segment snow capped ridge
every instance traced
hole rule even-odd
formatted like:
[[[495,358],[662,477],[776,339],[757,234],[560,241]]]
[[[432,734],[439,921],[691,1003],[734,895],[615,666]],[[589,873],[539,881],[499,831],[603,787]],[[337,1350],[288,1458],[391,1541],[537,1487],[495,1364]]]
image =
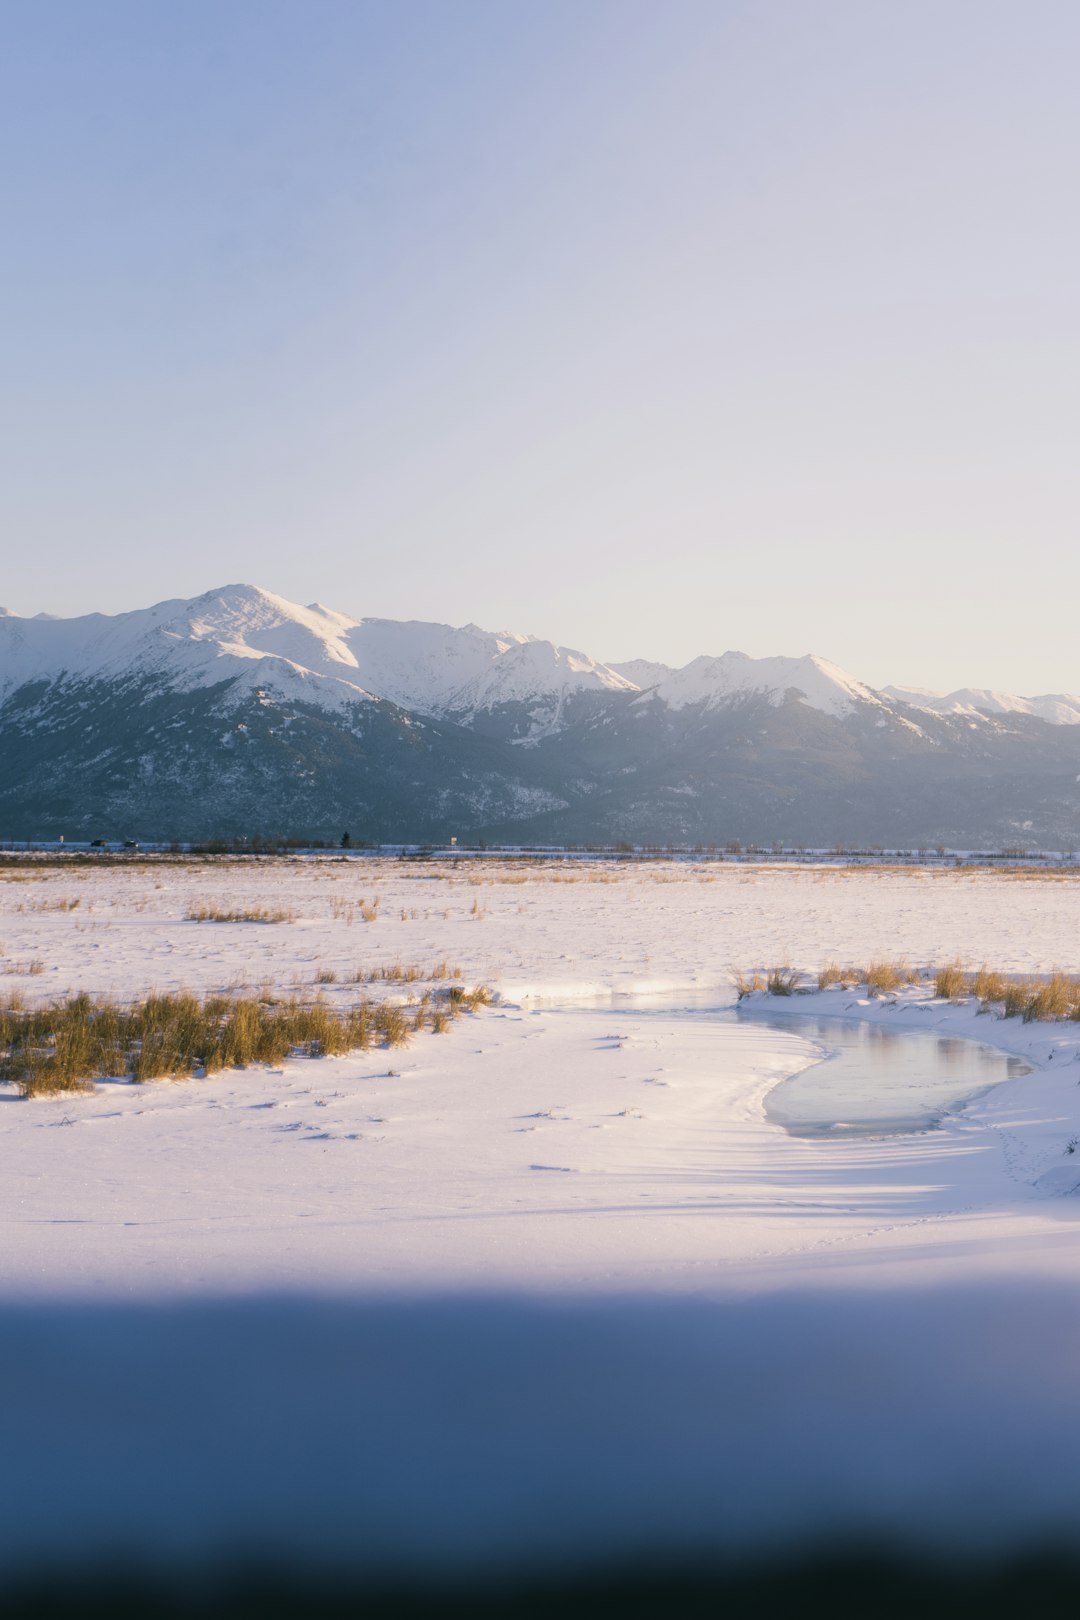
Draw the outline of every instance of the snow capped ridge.
[[[1080,696],[1068,694],[1048,694],[1026,697],[991,689],[963,688],[946,694],[923,688],[891,685],[883,689],[884,695],[913,707],[940,714],[968,715],[972,716],[1018,714],[1034,716],[1052,724],[1069,725],[1080,724]]]
[[[885,705],[876,694],[835,665],[817,656],[754,658],[735,650],[717,657],[701,656],[660,682],[651,695],[676,710],[699,703],[710,709],[752,695],[764,695],[777,707],[792,690],[808,706],[838,718],[849,714],[858,701],[884,709]]]
[[[571,692],[587,690],[635,691],[634,685],[585,654],[512,631],[490,632],[472,624],[460,629],[436,623],[353,617],[314,603],[304,608],[258,586],[234,582],[189,600],[171,599],[148,608],[111,616],[94,614],[68,620],[22,618],[11,613],[0,619],[0,698],[37,679],[115,679],[138,676],[160,676],[182,691],[242,677],[245,689],[255,682],[296,691],[299,681],[304,700],[329,707],[381,698],[413,711],[462,719],[504,702],[539,706],[534,730],[547,731]]]
[[[34,679],[116,679],[158,675],[182,691],[234,678],[260,661],[266,682],[278,679],[291,686],[298,675],[326,677],[339,683],[339,691],[326,693],[333,704],[370,698],[355,677],[355,660],[341,637],[355,621],[334,613],[315,614],[250,585],[230,585],[190,600],[174,599],[114,616],[92,614],[72,619],[5,619],[0,622],[0,696]]]
[[[472,625],[460,629],[437,623],[369,618],[357,623],[349,637],[349,647],[356,658],[368,688],[402,707],[440,716],[454,706],[455,694],[481,680],[493,662],[508,653],[523,638],[489,632]]]
[[[672,675],[675,671],[672,667],[656,661],[640,658],[622,662],[609,662],[607,667],[641,690],[645,690],[655,686]]]
[[[466,714],[489,709],[508,703],[541,703],[545,712],[535,717],[534,734],[551,729],[561,715],[564,702],[571,693],[581,691],[636,692],[637,687],[607,666],[599,663],[584,653],[548,642],[529,638],[508,649],[474,681],[454,694],[449,706],[451,712]]]
[[[714,710],[756,695],[778,707],[789,698],[836,719],[875,710],[881,724],[894,723],[915,730],[911,709],[984,721],[987,715],[1033,716],[1056,725],[1080,725],[1080,697],[1059,693],[1030,698],[970,687],[947,694],[896,685],[877,693],[836,665],[816,655],[755,658],[738,651],[696,658],[679,670],[645,658],[609,665],[582,651],[518,631],[348,615],[315,601],[304,607],[256,585],[236,581],[189,599],[176,598],[114,615],[95,613],[67,619],[0,610],[0,701],[30,683],[152,679],[182,692],[231,682],[237,695],[260,685],[332,711],[382,699],[409,711],[470,726],[502,709],[517,741],[538,741],[569,724],[585,698]]]
[[[299,670],[345,680],[354,685],[357,661],[349,647],[347,637],[358,621],[324,608],[302,608],[257,587],[242,584],[224,587],[184,604],[159,627],[162,636],[185,647],[201,646],[213,658],[254,659],[279,659]]]
[[[492,632],[486,631],[471,621],[463,629],[463,633],[467,633],[484,636],[493,635],[500,644],[505,643],[505,651],[514,645],[523,645],[540,639],[533,635],[529,635],[518,632],[503,630]]]
[[[570,692],[589,690],[635,691],[634,685],[582,652],[513,631],[489,632],[472,623],[460,628],[417,621],[365,619],[349,634],[349,647],[355,652],[367,686],[404,707],[462,720],[505,703],[540,704],[544,714],[537,716],[537,727],[543,731]]]

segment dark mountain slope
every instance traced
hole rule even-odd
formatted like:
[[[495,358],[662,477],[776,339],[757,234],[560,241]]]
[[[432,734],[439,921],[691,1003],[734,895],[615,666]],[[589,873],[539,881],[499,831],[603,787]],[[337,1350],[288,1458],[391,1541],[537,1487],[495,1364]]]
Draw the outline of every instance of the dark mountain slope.
[[[158,682],[142,680],[121,685],[66,682],[24,689],[0,710],[0,837],[54,836],[177,839],[266,835],[337,839],[346,828],[355,840],[438,839],[474,829],[483,821],[512,817],[560,802],[536,789],[531,761],[450,724],[410,716],[387,702],[364,702],[339,712],[256,693],[237,696],[231,681],[181,694]]]

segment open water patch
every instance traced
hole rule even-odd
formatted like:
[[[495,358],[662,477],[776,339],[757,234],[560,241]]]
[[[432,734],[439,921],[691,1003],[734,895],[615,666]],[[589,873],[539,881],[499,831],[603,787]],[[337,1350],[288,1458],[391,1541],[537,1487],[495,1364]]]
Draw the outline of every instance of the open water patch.
[[[780,1082],[765,1097],[765,1117],[792,1135],[803,1137],[874,1136],[919,1132],[935,1128],[943,1118],[995,1086],[1031,1072],[1030,1066],[1018,1057],[971,1040],[817,1015],[753,1012],[752,1020],[798,1035],[824,1049],[821,1061]]]

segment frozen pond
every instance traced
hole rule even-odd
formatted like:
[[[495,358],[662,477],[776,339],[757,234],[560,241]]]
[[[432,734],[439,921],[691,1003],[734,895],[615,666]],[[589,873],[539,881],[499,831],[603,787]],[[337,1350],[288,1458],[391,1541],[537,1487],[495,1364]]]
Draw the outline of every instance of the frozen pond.
[[[879,1135],[932,1129],[944,1114],[961,1106],[993,1086],[1031,1071],[1021,1059],[971,1040],[950,1038],[920,1031],[901,1031],[835,1018],[779,1013],[753,1014],[754,1019],[799,1035],[825,1049],[823,1060],[773,1088],[766,1099],[765,1112],[769,1120],[797,1136]]]
[[[722,1002],[723,991],[691,990],[602,995],[572,1003],[575,1007],[676,1014],[727,1022],[742,1018],[796,1035],[822,1049],[821,1059],[771,1089],[764,1110],[770,1122],[799,1137],[874,1136],[911,1133],[935,1128],[943,1115],[960,1107],[992,1087],[1030,1072],[1030,1066],[1019,1058],[972,1040],[946,1037],[923,1031],[896,1030],[837,1017],[801,1014],[781,1008],[743,1012]]]

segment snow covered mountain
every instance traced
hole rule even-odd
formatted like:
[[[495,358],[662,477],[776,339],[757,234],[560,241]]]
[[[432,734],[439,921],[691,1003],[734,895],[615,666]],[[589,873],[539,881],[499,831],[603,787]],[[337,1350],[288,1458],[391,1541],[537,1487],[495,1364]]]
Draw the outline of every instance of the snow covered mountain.
[[[698,704],[710,709],[752,696],[764,697],[773,706],[783,702],[787,693],[794,693],[798,700],[821,712],[838,717],[850,714],[858,702],[879,708],[887,707],[877,695],[833,664],[812,655],[796,658],[751,658],[739,652],[728,652],[719,657],[701,657],[662,678],[649,696],[675,710]]]
[[[228,680],[292,693],[303,687],[307,700],[332,708],[377,697],[418,713],[466,718],[508,702],[537,708],[534,730],[551,724],[572,691],[634,691],[632,683],[586,655],[529,636],[411,621],[359,620],[316,603],[304,608],[257,587],[236,583],[188,601],[173,600],[115,616],[94,614],[72,619],[21,618],[7,611],[0,619],[0,699],[29,682],[43,680],[123,680],[153,676],[182,692]]]
[[[237,693],[270,684],[280,691],[307,687],[316,701],[332,706],[369,699],[344,636],[354,621],[319,608],[305,610],[247,586],[230,586],[190,601],[173,600],[114,616],[96,614],[70,619],[22,619],[9,615],[0,620],[0,700],[32,682],[63,683],[152,681],[182,693],[231,681]]]
[[[64,619],[0,612],[0,837],[56,833],[184,838],[248,834],[417,838],[469,835],[545,842],[616,840],[691,842],[744,841],[1080,845],[1080,697],[1021,698],[976,689],[942,695],[900,686],[878,692],[816,655],[753,659],[739,652],[695,659],[680,670],[642,659],[616,664],[519,632],[354,617],[316,603],[303,607],[250,585],[231,585],[190,600],[171,600],[135,612]]]
[[[933,713],[963,715],[979,718],[997,715],[1031,715],[1053,724],[1071,725],[1080,724],[1080,696],[1064,694],[1050,694],[1032,697],[1023,697],[990,689],[965,688],[946,694],[925,689],[890,685],[883,689],[884,696]]]
[[[661,663],[645,659],[635,659],[621,663],[610,663],[609,667],[641,690],[645,690],[656,686],[674,673],[673,668]]]
[[[1059,695],[1030,698],[970,688],[944,695],[919,688],[891,686],[878,693],[819,656],[752,658],[738,651],[699,657],[678,670],[643,658],[613,665],[534,636],[425,622],[359,619],[316,603],[303,607],[258,587],[235,583],[190,600],[170,600],[133,612],[62,619],[43,614],[28,619],[0,608],[0,700],[28,683],[43,680],[124,680],[154,675],[182,692],[228,680],[293,692],[303,686],[305,698],[330,708],[380,697],[412,712],[471,722],[479,715],[511,704],[531,711],[533,735],[557,728],[569,698],[580,693],[646,693],[675,711],[694,705],[712,709],[758,695],[777,705],[791,692],[808,707],[836,717],[848,716],[859,703],[884,711],[901,704],[937,714],[1029,714],[1054,724],[1080,724],[1080,697]]]

